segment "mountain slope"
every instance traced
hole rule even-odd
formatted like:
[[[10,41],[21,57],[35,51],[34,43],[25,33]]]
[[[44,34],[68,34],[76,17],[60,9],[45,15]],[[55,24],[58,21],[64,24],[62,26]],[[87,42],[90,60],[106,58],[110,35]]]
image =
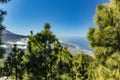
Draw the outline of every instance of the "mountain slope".
[[[15,41],[22,38],[26,38],[27,36],[16,34],[13,33],[7,30],[3,30],[2,33],[2,40],[3,42],[10,41]]]

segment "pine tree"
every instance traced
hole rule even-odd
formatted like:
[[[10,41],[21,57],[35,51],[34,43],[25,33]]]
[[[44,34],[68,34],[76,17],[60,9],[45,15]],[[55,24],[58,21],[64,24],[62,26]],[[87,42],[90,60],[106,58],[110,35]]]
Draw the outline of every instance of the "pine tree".
[[[31,75],[28,75],[30,80],[37,79],[35,80],[43,79],[48,80],[49,77],[49,80],[52,79],[53,75],[53,70],[52,72],[53,65],[55,61],[56,57],[53,52],[53,44],[55,43],[56,39],[55,35],[50,31],[50,24],[48,23],[46,23],[44,27],[44,30],[39,33],[38,33],[35,35],[34,36],[32,31],[31,30],[31,35],[29,35],[28,50],[28,52],[26,54],[26,64],[27,72],[28,72],[30,73],[27,73]]]
[[[14,45],[14,49],[13,47],[12,51],[8,56],[4,63],[4,67],[3,70],[4,68],[3,72],[4,70],[3,74],[5,74],[2,76],[6,76],[8,77],[6,78],[11,77],[16,80],[22,80],[23,79],[23,75],[25,72],[24,71],[25,67],[23,61],[23,57],[25,54],[23,50],[19,49],[17,49],[17,45]]]
[[[5,16],[6,12],[2,10],[0,10],[0,46],[2,43],[1,35],[3,34],[1,34],[3,29],[4,29],[4,26],[2,25],[4,14]],[[1,46],[0,49],[0,58],[3,58],[3,53],[4,55],[5,51]],[[10,0],[0,0],[0,3],[6,3]]]
[[[72,62],[71,63],[72,59],[72,55],[68,52],[67,48],[63,48],[58,40],[55,36],[50,30],[50,24],[48,23],[46,23],[44,27],[44,31],[43,29],[41,32],[34,35],[32,31],[31,30],[31,35],[28,36],[29,39],[28,44],[28,50],[25,56],[24,55],[24,59],[26,70],[26,74],[28,79],[31,80],[55,80],[68,79],[69,75],[72,65],[71,66]]]
[[[0,46],[2,43],[2,38],[1,40],[2,34],[1,35],[2,31],[4,28],[2,25],[3,17],[5,13],[1,10],[0,13]],[[5,51],[1,46],[0,49],[0,58],[3,58],[3,53],[4,55]]]
[[[120,75],[120,67],[119,65],[115,65],[118,64],[119,64],[120,52],[120,0],[109,0],[112,1],[108,4],[106,4],[98,5],[96,9],[96,14],[94,20],[98,27],[90,28],[89,32],[88,33],[88,39],[90,43],[90,46],[94,49],[95,53],[94,54],[95,60],[91,67],[92,67],[90,71],[91,71],[90,76],[91,78],[89,80],[93,79],[94,80],[113,80],[111,79],[119,80],[120,78],[118,75]],[[113,65],[114,67],[111,67],[111,63]],[[114,61],[116,64],[112,63]],[[114,75],[112,74],[113,72],[114,74]],[[116,56],[116,60],[115,58]],[[116,73],[118,74],[115,74]]]

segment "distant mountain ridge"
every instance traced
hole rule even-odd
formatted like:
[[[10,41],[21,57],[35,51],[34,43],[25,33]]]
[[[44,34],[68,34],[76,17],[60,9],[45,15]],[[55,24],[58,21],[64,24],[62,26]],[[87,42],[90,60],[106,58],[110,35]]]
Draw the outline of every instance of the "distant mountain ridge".
[[[3,34],[15,34],[7,30],[3,30],[2,33]]]
[[[27,38],[27,36],[23,35],[16,34],[9,31],[5,29],[6,30],[3,30],[1,34],[2,36],[2,41],[4,42],[13,40],[11,41],[15,41],[22,38]]]

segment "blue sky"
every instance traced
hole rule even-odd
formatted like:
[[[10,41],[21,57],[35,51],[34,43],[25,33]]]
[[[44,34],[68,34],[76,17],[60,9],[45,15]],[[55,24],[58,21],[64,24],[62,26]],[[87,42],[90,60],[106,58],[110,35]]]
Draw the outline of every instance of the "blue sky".
[[[6,28],[12,32],[19,34],[28,35],[31,30],[35,31],[33,32],[35,33],[39,32],[42,30],[45,23],[48,22],[51,24],[51,29],[55,35],[60,36],[77,36],[84,37],[86,36],[88,31],[90,27],[95,26],[94,22],[93,21],[93,17],[95,13],[96,5],[104,3],[109,2],[109,0],[10,0],[12,1],[4,5],[0,4],[0,8],[5,10],[8,12],[6,16],[5,15],[5,20],[3,23],[6,27]]]

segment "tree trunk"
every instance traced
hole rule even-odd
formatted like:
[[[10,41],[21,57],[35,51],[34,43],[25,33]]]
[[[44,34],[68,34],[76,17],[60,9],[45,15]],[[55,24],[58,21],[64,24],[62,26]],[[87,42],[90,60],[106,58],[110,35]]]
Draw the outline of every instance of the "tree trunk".
[[[50,75],[51,79],[49,80],[52,80],[52,60],[50,63],[50,69],[51,73],[50,71],[51,77]]]
[[[118,31],[117,33],[117,44],[118,42],[117,47],[118,51],[120,51],[120,33]]]

